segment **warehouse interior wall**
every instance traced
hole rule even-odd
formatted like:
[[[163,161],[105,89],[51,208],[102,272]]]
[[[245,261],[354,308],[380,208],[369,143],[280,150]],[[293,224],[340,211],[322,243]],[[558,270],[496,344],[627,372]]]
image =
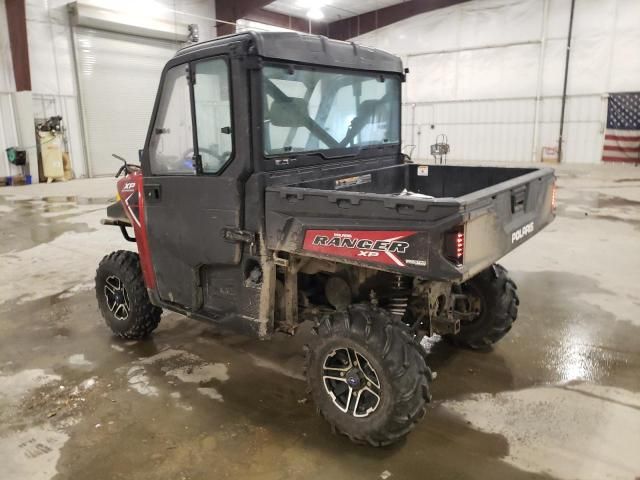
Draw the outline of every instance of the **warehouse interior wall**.
[[[74,49],[78,48],[73,31],[79,25],[149,38],[175,40],[183,43],[186,39],[187,25],[193,23],[199,26],[200,42],[215,37],[215,0],[81,0],[74,2],[59,0],[26,0],[26,10],[34,117],[39,119],[61,114],[65,125],[71,162],[76,177],[89,176],[86,140],[83,123],[86,113],[78,93],[78,74]],[[20,172],[7,161],[4,149],[10,146],[32,147],[18,145],[15,107],[12,96],[15,92],[11,55],[6,22],[5,0],[0,0],[0,144],[2,159],[0,163],[0,176],[14,175]],[[68,11],[71,4],[73,13]]]
[[[429,148],[439,134],[446,134],[451,145],[450,159],[464,161],[540,161],[543,147],[557,147],[570,5],[570,0],[477,0],[413,17],[354,38],[356,42],[399,54],[410,71],[404,88],[403,133],[405,145],[415,145],[414,158],[429,158]],[[563,161],[570,163],[597,163],[601,161],[603,137],[606,124],[606,103],[608,93],[640,90],[640,22],[640,2],[636,0],[576,0],[568,88]]]
[[[416,158],[429,158],[429,148],[439,134],[446,134],[451,145],[450,159],[465,161],[539,161],[544,147],[557,147],[570,0],[476,0],[415,16],[355,38],[357,42],[399,54],[410,70],[404,89],[403,139]],[[215,0],[78,0],[26,0],[27,22],[34,117],[42,118],[62,114],[67,130],[68,147],[75,175],[88,176],[87,140],[83,123],[87,116],[80,97],[74,48],[78,48],[72,24],[152,38],[182,40],[189,22],[199,25],[201,42],[215,36]],[[608,93],[640,90],[640,56],[636,45],[640,45],[640,2],[636,0],[576,0],[573,42],[570,65],[563,160],[570,163],[600,163]],[[14,81],[4,0],[0,2],[0,176],[15,175],[19,171],[8,163],[3,149],[18,144]],[[80,13],[72,20],[68,8],[71,2]],[[243,28],[266,29],[263,25],[246,24]]]

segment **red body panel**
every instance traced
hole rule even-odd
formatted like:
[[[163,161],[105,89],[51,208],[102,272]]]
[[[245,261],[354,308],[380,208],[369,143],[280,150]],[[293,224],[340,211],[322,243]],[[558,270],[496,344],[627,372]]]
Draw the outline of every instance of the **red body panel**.
[[[313,230],[306,230],[303,245],[304,250],[337,257],[351,258],[359,261],[386,265],[405,266],[405,256],[411,245],[408,239],[418,232],[412,231],[383,231],[361,230]]]
[[[134,230],[141,266],[146,287],[150,289],[155,289],[156,285],[156,280],[150,253],[145,218],[143,180],[143,176],[141,172],[135,171],[118,180],[117,185],[117,189],[126,214],[130,221]]]

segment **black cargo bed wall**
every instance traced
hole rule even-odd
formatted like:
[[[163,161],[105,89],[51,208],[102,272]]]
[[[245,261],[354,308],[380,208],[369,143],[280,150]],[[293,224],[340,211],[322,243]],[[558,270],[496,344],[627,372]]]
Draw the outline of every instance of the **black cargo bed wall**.
[[[373,193],[382,194],[392,194],[401,192],[405,188],[406,182],[405,165],[398,165],[390,167],[384,168],[376,170],[364,171],[352,174],[337,176],[293,184],[288,186],[323,190],[335,190],[347,192]],[[347,186],[349,181],[352,181],[357,184]],[[356,179],[363,183],[358,184]],[[347,183],[340,185],[341,181]]]
[[[457,198],[531,172],[537,169],[523,168],[481,167],[428,165],[428,176],[418,176],[417,172],[418,166],[410,165],[407,185],[407,189],[412,192],[428,195],[438,198],[450,197]]]
[[[339,176],[333,175],[329,177],[289,184],[287,186],[330,191],[334,191],[385,194],[400,194],[405,188],[411,192],[428,195],[438,198],[452,197],[457,198],[531,172],[536,170],[529,168],[476,167],[462,166],[444,166],[428,165],[428,175],[418,175],[418,165],[413,165],[402,164],[389,167],[350,173]],[[354,185],[348,186],[348,180],[353,181]],[[340,185],[340,181],[347,182],[346,186]],[[360,179],[361,184],[355,180]]]
[[[329,161],[325,164],[319,164],[314,166],[297,168],[291,167],[280,170],[264,172],[265,184],[267,186],[285,185],[306,188],[310,188],[309,183],[319,180],[333,179],[360,175],[369,171],[400,165],[398,157],[386,157],[378,157],[354,160],[348,159],[342,159],[338,161]]]

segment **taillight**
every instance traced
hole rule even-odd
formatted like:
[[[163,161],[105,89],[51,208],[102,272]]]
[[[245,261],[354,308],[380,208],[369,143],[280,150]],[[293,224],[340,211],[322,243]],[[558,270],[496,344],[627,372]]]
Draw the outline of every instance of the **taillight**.
[[[554,183],[552,187],[552,194],[551,203],[552,211],[555,212],[557,207],[557,186],[555,182]]]
[[[463,264],[464,257],[465,235],[464,225],[461,225],[445,233],[444,240],[444,254],[446,258],[458,266]]]

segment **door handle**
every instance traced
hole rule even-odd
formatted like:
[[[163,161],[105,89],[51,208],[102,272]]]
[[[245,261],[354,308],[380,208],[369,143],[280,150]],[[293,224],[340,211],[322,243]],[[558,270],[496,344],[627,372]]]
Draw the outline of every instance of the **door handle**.
[[[144,188],[144,192],[145,200],[152,203],[160,200],[161,196],[161,186],[158,184],[145,184],[143,188]]]
[[[222,234],[225,240],[235,242],[239,242],[248,243],[251,245],[255,244],[256,238],[255,233],[248,231],[235,228],[225,228],[222,230]]]

